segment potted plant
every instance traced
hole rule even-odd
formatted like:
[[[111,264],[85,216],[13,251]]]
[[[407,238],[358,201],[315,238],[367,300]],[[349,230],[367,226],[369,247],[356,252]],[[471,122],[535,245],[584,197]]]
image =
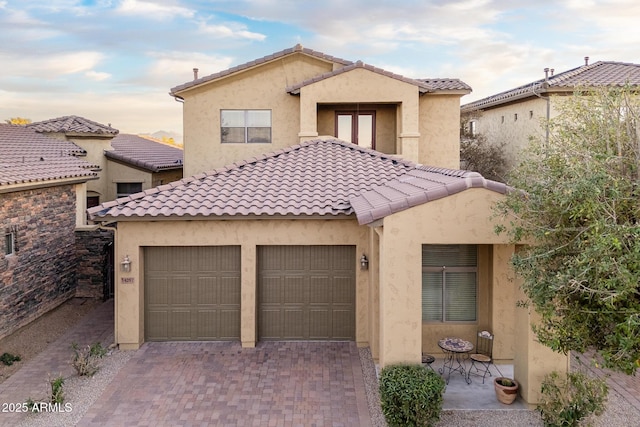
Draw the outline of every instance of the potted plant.
[[[514,379],[509,378],[505,377],[498,377],[494,379],[494,385],[496,396],[499,402],[506,404],[512,404],[516,398],[519,386],[518,382]]]

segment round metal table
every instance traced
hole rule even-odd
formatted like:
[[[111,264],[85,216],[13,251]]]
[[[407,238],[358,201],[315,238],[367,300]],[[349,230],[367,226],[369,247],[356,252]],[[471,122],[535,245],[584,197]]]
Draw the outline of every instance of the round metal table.
[[[443,375],[447,372],[446,383],[448,384],[451,372],[459,372],[464,378],[468,385],[472,382],[466,373],[464,362],[468,353],[472,351],[474,347],[472,343],[463,339],[454,337],[447,337],[438,341],[438,346],[443,350],[445,357],[443,367],[438,370]]]

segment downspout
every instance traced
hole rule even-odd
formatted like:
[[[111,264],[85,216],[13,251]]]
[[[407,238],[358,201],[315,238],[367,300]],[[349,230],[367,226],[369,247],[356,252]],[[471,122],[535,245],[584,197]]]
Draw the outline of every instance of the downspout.
[[[549,95],[543,96],[535,91],[542,88],[547,89],[549,86],[549,72],[550,70],[553,76],[554,69],[544,68],[545,75],[545,79],[544,83],[538,86],[532,86],[532,93],[536,96],[542,99],[545,99],[546,103],[546,119],[545,128],[546,126],[545,133],[545,149],[548,145],[550,133],[549,123],[550,117],[550,99]]]

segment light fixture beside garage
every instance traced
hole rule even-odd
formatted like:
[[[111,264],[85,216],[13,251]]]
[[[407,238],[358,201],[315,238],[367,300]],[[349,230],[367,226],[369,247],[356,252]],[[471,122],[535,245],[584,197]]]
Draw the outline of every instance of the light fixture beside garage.
[[[125,255],[122,262],[120,263],[121,265],[121,271],[127,273],[131,271],[131,262],[128,256],[129,255]]]
[[[369,262],[365,254],[362,254],[360,261],[361,270],[368,270],[368,266]]]

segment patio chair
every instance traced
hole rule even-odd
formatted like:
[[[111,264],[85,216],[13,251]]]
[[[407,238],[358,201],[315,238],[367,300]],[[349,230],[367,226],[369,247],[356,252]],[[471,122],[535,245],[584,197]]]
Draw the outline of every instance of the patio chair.
[[[423,353],[422,354],[422,363],[424,367],[425,365],[433,371],[434,371],[433,367],[430,365],[435,361],[435,357],[429,354]]]
[[[484,385],[486,375],[492,376],[489,366],[493,365],[501,376],[502,376],[501,372],[493,362],[493,355],[492,355],[494,339],[494,335],[485,330],[477,332],[476,352],[469,355],[471,361],[471,365],[467,374],[471,376],[471,371],[474,367],[476,371],[473,375],[482,376]]]

